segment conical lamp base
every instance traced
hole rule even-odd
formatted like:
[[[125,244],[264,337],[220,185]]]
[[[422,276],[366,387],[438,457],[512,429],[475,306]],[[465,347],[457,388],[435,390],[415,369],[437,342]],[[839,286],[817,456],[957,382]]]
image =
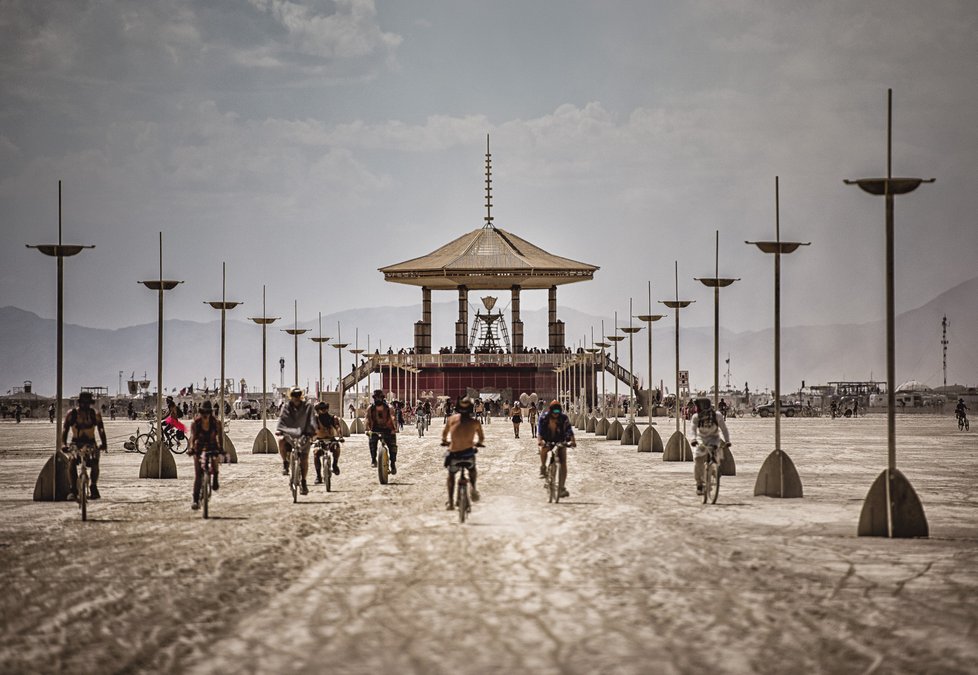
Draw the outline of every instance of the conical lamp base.
[[[782,451],[776,449],[765,460],[758,474],[755,484],[754,495],[781,498],[803,498],[802,484],[798,473],[790,457]]]
[[[267,428],[262,428],[259,432],[253,444],[253,454],[278,454],[278,446],[277,441],[273,433]]]
[[[663,461],[693,461],[692,451],[688,441],[682,432],[676,431],[670,437],[664,449],[663,456]]]
[[[929,529],[922,505],[912,485],[898,469],[891,472],[884,470],[875,480],[864,502],[857,531],[858,536],[874,536],[898,538],[925,538],[929,536]],[[892,523],[892,533],[888,527],[887,518],[887,489],[886,482],[888,473],[890,478],[889,490],[890,516]]]
[[[643,432],[639,440],[638,447],[638,452],[645,452],[662,453],[664,449],[661,437],[656,428],[650,424]]]

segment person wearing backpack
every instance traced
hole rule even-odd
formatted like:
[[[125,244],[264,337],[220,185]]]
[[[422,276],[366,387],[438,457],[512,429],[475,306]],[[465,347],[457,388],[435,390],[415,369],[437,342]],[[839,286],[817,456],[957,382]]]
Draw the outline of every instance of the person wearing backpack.
[[[694,475],[698,495],[702,495],[707,452],[706,446],[718,447],[721,442],[721,434],[725,443],[730,446],[730,437],[723,415],[713,408],[711,398],[704,397],[695,400],[696,412],[691,419],[692,435],[693,439],[690,444],[694,452]]]
[[[373,468],[377,466],[377,456],[378,434],[382,436],[389,449],[390,457],[390,474],[396,474],[396,458],[397,454],[396,435],[398,428],[394,411],[386,402],[383,390],[378,389],[373,392],[373,402],[368,408],[365,421],[366,430],[369,438],[368,443]]]

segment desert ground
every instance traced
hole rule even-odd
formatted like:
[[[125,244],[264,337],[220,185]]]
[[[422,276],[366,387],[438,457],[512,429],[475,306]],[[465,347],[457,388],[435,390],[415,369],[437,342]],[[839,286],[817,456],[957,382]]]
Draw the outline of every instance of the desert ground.
[[[186,455],[177,455],[178,480],[138,479],[141,456],[121,449],[136,422],[107,422],[111,451],[102,458],[101,500],[90,503],[89,522],[82,522],[76,504],[32,502],[33,485],[53,442],[53,425],[43,421],[0,424],[0,568],[5,592],[0,598],[0,672],[387,673],[978,673],[978,432],[957,432],[952,417],[909,415],[898,418],[899,466],[921,497],[930,527],[930,538],[907,541],[855,536],[862,500],[886,462],[885,417],[873,415],[857,419],[784,419],[782,445],[797,466],[806,492],[801,500],[753,497],[754,478],[773,445],[773,419],[742,418],[729,421],[738,475],[723,478],[718,504],[704,506],[694,493],[691,463],[663,462],[661,457],[581,433],[570,455],[569,498],[548,505],[528,425],[515,440],[510,422],[496,418],[487,428],[487,447],[479,453],[481,500],[464,526],[446,508],[439,419],[422,439],[410,428],[400,435],[398,474],[383,487],[370,467],[365,436],[348,437],[331,494],[316,485],[294,505],[277,456],[251,454],[259,422],[233,421],[231,433],[240,462],[225,467],[209,521],[190,509],[193,470]],[[675,422],[655,420],[665,441]]]

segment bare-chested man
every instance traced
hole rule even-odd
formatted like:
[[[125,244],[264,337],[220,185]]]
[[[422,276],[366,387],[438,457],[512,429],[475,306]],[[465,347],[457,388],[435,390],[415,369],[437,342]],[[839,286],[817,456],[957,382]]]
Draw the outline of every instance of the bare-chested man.
[[[445,465],[448,470],[447,484],[449,499],[447,503],[448,510],[454,510],[455,473],[459,470],[455,463],[464,460],[472,463],[469,471],[472,501],[478,501],[480,496],[476,488],[477,473],[475,464],[477,447],[484,447],[484,433],[482,425],[473,415],[475,406],[471,398],[466,397],[459,400],[456,406],[457,413],[449,418],[442,432],[442,445],[449,447],[445,457]]]
[[[62,445],[67,447],[69,431],[72,435],[72,443],[80,449],[85,446],[91,448],[86,463],[91,468],[90,499],[99,499],[100,495],[97,487],[100,453],[107,448],[107,439],[101,413],[93,407],[94,395],[88,391],[82,391],[78,398],[78,407],[67,412],[62,431]],[[75,499],[77,494],[77,457],[73,456],[69,460],[69,500]],[[96,445],[96,430],[98,434],[102,445]]]

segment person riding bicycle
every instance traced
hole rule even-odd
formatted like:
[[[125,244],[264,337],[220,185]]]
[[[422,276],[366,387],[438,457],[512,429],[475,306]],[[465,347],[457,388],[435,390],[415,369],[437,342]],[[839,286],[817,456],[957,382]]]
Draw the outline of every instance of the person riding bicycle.
[[[545,479],[547,472],[546,464],[548,452],[547,443],[559,443],[558,454],[560,463],[559,478],[559,493],[561,498],[569,497],[569,493],[565,486],[567,471],[566,447],[576,447],[576,441],[571,423],[567,415],[563,413],[561,404],[556,400],[552,400],[546,413],[539,418],[537,433],[541,465],[540,466],[540,476]]]
[[[730,438],[723,414],[713,408],[711,398],[700,398],[695,401],[697,411],[691,419],[691,423],[693,439],[690,444],[694,450],[694,476],[697,488],[697,494],[702,495],[707,451],[706,446],[719,447],[721,440],[721,434],[725,443],[730,444]],[[703,440],[700,447],[699,440]]]
[[[187,430],[185,425],[180,421],[181,413],[179,407],[171,396],[166,397],[167,413],[162,421],[163,425],[164,437],[169,438],[175,436],[182,439],[185,435]]]
[[[339,420],[329,413],[329,404],[320,400],[315,406],[315,440],[323,439],[328,442],[342,435]],[[325,450],[317,447],[315,454],[316,485],[323,483],[322,469],[331,470],[334,475],[340,475],[340,470],[338,464],[338,459],[341,452],[338,443],[333,450],[332,467],[322,467]]]
[[[717,411],[726,418],[728,410],[728,405],[723,397],[718,401]]]
[[[72,434],[72,442],[77,448],[88,447],[92,449],[85,464],[91,468],[90,499],[99,499],[100,495],[97,486],[100,452],[107,449],[107,439],[101,413],[93,407],[94,395],[88,391],[82,391],[78,397],[78,407],[71,410],[66,415],[62,431],[62,446],[67,448],[69,430]],[[77,473],[78,459],[74,456],[70,456],[68,464],[69,483],[68,500],[77,499]],[[101,444],[96,446],[95,430],[97,429]]]
[[[303,437],[313,438],[315,431],[315,411],[312,403],[304,399],[303,389],[294,386],[290,391],[288,402],[282,405],[276,431],[281,437],[279,441],[279,452],[283,462],[283,475],[288,475],[291,449]],[[308,469],[308,446],[295,448],[299,451],[301,477],[300,492],[304,495],[309,494],[306,480]]]
[[[199,509],[199,500],[203,480],[207,480],[201,460],[204,452],[217,452],[221,454],[223,461],[227,456],[223,447],[224,430],[221,421],[213,415],[213,404],[207,399],[200,407],[199,411],[191,426],[191,443],[187,453],[193,458],[195,473],[192,507],[193,511]],[[215,492],[219,490],[219,461],[211,464],[211,470],[213,474],[212,488]]]
[[[457,413],[451,416],[442,433],[442,445],[449,447],[444,459],[444,464],[448,471],[447,484],[449,499],[447,503],[447,510],[454,510],[455,474],[458,470],[453,461],[467,460],[472,462],[469,471],[472,501],[478,501],[480,496],[476,488],[477,473],[476,466],[476,458],[477,448],[484,445],[484,432],[481,422],[474,416],[475,406],[471,398],[465,397],[458,401],[456,408]]]
[[[965,403],[963,398],[959,398],[955,410],[955,417],[958,418],[967,417],[967,413],[968,407]]]
[[[385,395],[383,389],[378,389],[373,392],[373,402],[368,408],[365,421],[365,425],[369,440],[368,445],[371,457],[372,466],[377,467],[377,454],[378,438],[376,434],[380,434],[388,447],[390,455],[390,474],[396,474],[396,458],[397,454],[396,435],[398,428],[398,423],[395,418],[395,413],[385,400]]]

